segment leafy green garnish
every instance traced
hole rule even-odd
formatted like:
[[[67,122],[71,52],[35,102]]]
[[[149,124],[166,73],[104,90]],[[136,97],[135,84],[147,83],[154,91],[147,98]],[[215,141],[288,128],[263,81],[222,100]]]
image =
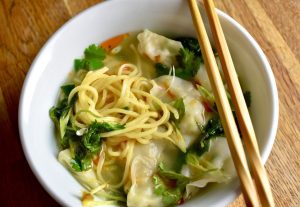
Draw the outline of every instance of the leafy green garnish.
[[[71,165],[74,170],[79,172],[87,170],[91,168],[91,161],[94,155],[98,154],[101,148],[101,133],[117,130],[124,129],[124,125],[122,125],[115,123],[108,123],[104,122],[100,123],[95,121],[94,122],[90,124],[88,128],[85,131],[82,136],[80,136],[76,135],[76,131],[73,130],[73,135],[70,136],[70,148],[73,158],[71,162]]]
[[[204,87],[200,85],[197,85],[197,87],[200,93],[211,105],[215,103],[215,98],[213,93],[209,91]]]
[[[178,63],[178,65],[174,66],[175,68],[175,76],[179,77],[186,80],[191,80],[196,74],[199,68],[202,61],[201,57],[196,55],[191,51],[190,50],[185,48],[181,48],[179,52],[179,54],[176,58]],[[163,64],[159,63],[158,62],[155,66],[157,75],[160,76],[169,74],[169,72],[171,68]]]
[[[101,127],[98,122],[93,122],[88,128],[85,133],[84,133],[82,138],[83,142],[83,144],[87,150],[91,152],[91,153],[95,153],[99,151],[100,149],[100,141],[101,137],[100,135],[101,131]]]
[[[199,140],[192,144],[192,145],[188,150],[188,152],[196,153],[199,157],[200,156],[206,152],[209,151],[210,143],[211,139],[221,136],[224,136],[224,130],[221,123],[219,116],[215,116],[209,120],[205,126],[199,126],[201,133],[198,140]]]
[[[157,77],[165,75],[168,75],[170,71],[171,68],[166,65],[165,65],[161,63],[156,63],[155,66]]]
[[[193,147],[195,151],[197,151],[197,155],[201,155],[209,150],[210,143],[210,139],[220,136],[224,136],[224,129],[220,120],[219,116],[215,116],[207,122],[207,123],[202,129],[200,137],[200,143],[196,144],[199,146]],[[202,94],[209,100],[214,102],[214,98],[213,94],[209,92],[203,87],[199,86],[199,89]],[[244,94],[245,102],[246,100],[247,107],[250,107],[251,103],[251,93],[247,90]],[[238,128],[239,132],[240,131],[236,116],[234,109],[233,110],[233,114],[237,124]]]
[[[77,71],[81,69],[90,70],[95,70],[100,68],[104,66],[103,60],[105,59],[106,55],[105,51],[104,49],[93,44],[94,45],[91,45],[87,48],[85,49],[84,54],[84,58],[80,59],[75,59],[74,64],[75,71]]]
[[[197,154],[193,152],[188,152],[186,156],[186,162],[188,165],[193,167],[203,172],[206,172],[216,170],[216,169],[211,163],[206,161],[207,160],[202,159],[202,157]]]
[[[158,172],[159,175],[164,178],[172,180],[176,182],[176,187],[178,187],[182,191],[189,182],[189,178],[181,174],[171,170],[167,170],[163,164],[164,163],[160,163],[159,165]]]
[[[184,48],[179,50],[179,56],[177,56],[177,60],[179,64],[179,69],[177,69],[178,76],[188,80],[192,79],[196,74],[199,68],[202,61],[201,57],[199,56],[198,56],[188,49]]]
[[[175,118],[173,114],[172,113],[170,119],[174,122],[177,128],[178,128],[178,126],[183,117],[184,117],[185,113],[185,106],[183,100],[183,98],[181,98],[177,99],[173,104],[173,108],[174,106],[175,110],[176,108],[179,114],[179,118],[177,119]]]
[[[75,84],[67,84],[62,86],[61,85],[61,90],[65,96],[66,97],[68,97],[71,91],[75,88]]]
[[[175,40],[180,41],[182,43],[183,47],[189,50],[199,57],[202,56],[201,53],[200,45],[199,44],[197,39],[192,37],[178,37],[180,38],[176,38]]]
[[[83,141],[83,145],[84,145],[86,149],[92,153],[98,153],[100,149],[100,140],[101,138],[100,133],[102,133],[112,131],[122,129],[124,129],[124,125],[117,124],[113,123],[109,123],[103,122],[104,123],[99,123],[95,121],[91,124],[83,135],[82,139]]]
[[[69,85],[65,85],[61,86],[62,96],[61,100],[58,102],[57,106],[53,106],[49,111],[49,115],[52,121],[54,122],[55,126],[59,133],[59,139],[58,139],[60,146],[64,149],[68,147],[68,142],[66,139],[65,134],[67,130],[68,125],[71,118],[71,116],[72,108],[77,98],[76,94],[71,100],[69,104],[68,101],[68,97],[71,90],[76,86],[72,84],[67,84]]]
[[[167,206],[174,205],[178,203],[182,197],[182,194],[179,188],[171,188],[167,187],[163,180],[158,176],[156,175],[153,176],[154,189],[154,193],[158,195],[162,196],[162,200],[165,206]]]
[[[72,99],[68,103],[68,97],[71,91],[74,89],[75,85],[71,84],[61,86],[62,95],[61,99],[58,104],[50,109],[49,112],[50,117],[54,123],[56,128],[59,133],[58,140],[60,145],[62,149],[70,148],[71,154],[73,158],[70,164],[74,170],[79,172],[87,170],[91,168],[92,164],[92,160],[93,156],[99,152],[101,148],[101,133],[107,132],[115,130],[124,129],[124,125],[122,125],[115,123],[108,123],[104,122],[102,123],[94,122],[89,125],[82,135],[77,135],[76,132],[78,128],[72,124],[72,109],[74,105],[78,95],[74,95]],[[87,55],[89,57],[93,57],[94,54],[90,51]]]
[[[162,200],[166,207],[167,206],[177,204],[182,199],[185,189],[186,185],[190,182],[189,178],[181,174],[171,170],[166,169],[162,162],[158,165],[158,169],[157,174],[153,176],[154,190],[155,194],[160,195],[162,196]]]
[[[220,136],[224,136],[224,130],[223,128],[219,117],[215,117],[211,119],[207,122],[207,123],[203,128],[200,137],[200,142],[198,148],[198,154],[201,155],[209,150],[210,143],[210,139]]]
[[[63,138],[65,134],[68,123],[70,118],[71,112],[71,107],[68,105],[63,111],[61,116],[59,120],[59,126],[60,132],[60,136]]]
[[[91,162],[91,158],[87,157],[82,158],[82,159],[75,157],[75,158],[71,160],[71,165],[74,170],[78,172],[80,172],[90,169],[92,167]]]
[[[207,123],[203,129],[203,131],[201,133],[201,139],[204,140],[204,139],[208,139],[219,136],[223,136],[224,134],[224,130],[223,128],[219,117],[215,117],[211,119],[207,122]]]

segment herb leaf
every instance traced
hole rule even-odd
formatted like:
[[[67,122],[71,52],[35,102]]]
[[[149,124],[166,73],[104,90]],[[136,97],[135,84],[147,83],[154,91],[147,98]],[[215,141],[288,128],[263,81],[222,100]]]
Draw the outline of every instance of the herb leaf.
[[[201,139],[203,140],[208,139],[219,136],[223,136],[224,134],[224,130],[223,128],[220,120],[219,117],[215,117],[211,119],[207,122],[207,123],[203,129],[203,130],[201,134]]]
[[[92,153],[97,153],[100,149],[100,144],[101,135],[100,137],[101,127],[97,122],[93,122],[88,128],[86,132],[84,133],[82,138],[83,140],[83,144],[87,150],[88,150]]]
[[[69,122],[71,118],[72,107],[77,99],[77,95],[73,96],[69,104],[68,102],[68,98],[69,94],[73,88],[76,86],[73,84],[67,84],[69,85],[65,85],[61,86],[62,95],[62,99],[58,102],[57,106],[53,106],[49,111],[49,115],[52,121],[54,122],[55,126],[59,133],[59,137],[58,141],[61,147],[64,149],[68,147],[68,140],[67,142],[68,137],[65,137],[65,133],[66,133]]]
[[[100,137],[101,139],[100,133],[112,131],[122,129],[124,129],[124,125],[110,123],[102,122],[104,123],[99,123],[95,121],[89,126],[87,130],[83,135],[83,144],[87,150],[88,150],[92,153],[98,153],[100,149]]]
[[[184,48],[180,48],[179,55],[175,58],[177,58],[178,65],[175,68],[175,76],[179,77],[186,80],[191,80],[196,74],[200,66],[202,59],[194,54],[193,52],[188,49]],[[158,76],[165,75],[169,74],[170,69],[171,68],[167,66],[160,63],[156,63],[158,64],[155,64],[156,71]]]
[[[200,45],[199,44],[197,39],[192,37],[178,37],[180,38],[176,38],[175,40],[180,41],[182,43],[183,47],[189,50],[199,57],[202,56],[201,53]]]
[[[215,117],[211,119],[210,119],[204,127],[201,133],[201,140],[198,147],[198,155],[201,155],[209,150],[210,143],[210,139],[214,138],[218,136],[224,136],[224,130],[223,128],[219,117]]]
[[[177,204],[182,199],[184,191],[186,186],[189,182],[189,178],[181,174],[171,170],[167,170],[163,164],[164,163],[160,163],[158,167],[158,170],[157,174],[153,176],[154,190],[155,194],[160,195],[162,196],[162,200],[166,207],[167,206]]]
[[[64,108],[60,118],[59,121],[60,136],[63,138],[65,134],[68,123],[70,118],[71,112],[71,108],[69,105]]]
[[[188,49],[184,48],[179,50],[179,56],[177,56],[177,60],[179,63],[180,68],[182,68],[182,74],[184,74],[186,76],[191,76],[189,77],[188,78],[189,79],[193,78],[196,74],[200,66],[201,62],[202,61],[200,57],[196,55],[191,51]],[[183,78],[186,79],[187,79],[187,78]]]
[[[205,126],[199,126],[201,133],[199,139],[200,141],[195,142],[188,150],[188,153],[195,153],[199,156],[209,151],[211,139],[221,136],[224,136],[224,130],[221,123],[219,116],[215,116],[208,121]]]
[[[189,178],[179,173],[177,173],[171,170],[167,170],[163,164],[164,163],[161,163],[159,164],[158,173],[161,177],[166,178],[172,180],[176,182],[176,187],[177,187],[182,190],[185,188],[186,184],[190,183],[189,182]]]
[[[177,120],[174,116],[174,114],[171,114],[170,120],[171,118],[172,122],[173,120],[175,124],[178,129],[178,126],[183,117],[184,117],[185,113],[185,107],[184,103],[183,98],[180,98],[178,99],[173,103],[173,108],[174,106],[175,110],[176,108],[179,114],[179,118]]]
[[[105,57],[105,50],[103,48],[99,47],[94,44],[92,45],[91,45],[87,48],[86,48],[84,52],[85,56],[85,58],[90,59],[97,58],[101,59],[100,58],[104,59]]]
[[[71,165],[74,170],[78,172],[84,171],[90,169],[92,167],[91,164],[91,159],[83,158],[84,159],[79,159],[75,157],[75,158],[71,160]]]
[[[204,87],[200,85],[197,85],[197,88],[202,96],[212,105],[215,103],[215,98],[213,93],[209,91]]]
[[[155,66],[157,76],[160,77],[158,76],[168,75],[171,68],[166,65],[165,65],[161,63],[156,63]]]
[[[100,152],[101,146],[101,133],[117,130],[124,129],[124,125],[122,125],[115,123],[108,123],[104,122],[100,123],[96,121],[90,124],[81,137],[76,134],[76,130],[70,130],[70,138],[69,140],[70,144],[70,148],[73,158],[71,162],[71,165],[74,170],[79,172],[87,170],[92,167],[92,160],[93,156]]]
[[[213,171],[214,170],[218,170],[211,163],[202,159],[201,156],[200,156],[193,152],[189,152],[186,156],[186,163],[191,166],[203,172]]]
[[[173,188],[175,189],[169,188],[167,187],[164,182],[159,176],[155,175],[153,177],[154,189],[154,193],[162,196],[162,200],[165,206],[174,205],[178,203],[182,197],[182,193],[180,192],[179,188]]]
[[[80,59],[75,59],[74,61],[74,65],[75,71],[77,71],[81,69],[90,70],[95,70],[100,68],[104,66],[103,60],[105,59],[106,55],[105,51],[103,48],[99,47],[94,44],[93,44],[84,50],[84,58]]]
[[[85,69],[88,68],[88,62],[84,59],[75,59],[74,62],[74,67],[75,71],[77,71],[81,69]]]
[[[67,97],[68,97],[71,91],[75,88],[75,84],[67,84],[62,86],[61,85],[61,90],[66,98]]]

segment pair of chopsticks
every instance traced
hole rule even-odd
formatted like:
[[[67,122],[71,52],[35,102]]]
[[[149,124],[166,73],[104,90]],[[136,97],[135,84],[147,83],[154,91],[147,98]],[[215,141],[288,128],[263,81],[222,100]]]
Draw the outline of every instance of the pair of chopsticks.
[[[189,5],[196,30],[198,39],[204,59],[209,77],[215,97],[218,110],[234,163],[238,175],[240,179],[243,195],[247,206],[260,206],[260,202],[262,207],[275,206],[267,174],[265,169],[262,163],[258,147],[254,130],[243,94],[225,38],[214,5],[213,0],[203,0],[204,6],[206,11],[213,36],[221,62],[224,75],[235,108],[238,121],[252,170],[255,183],[252,180],[242,142],[231,109],[222,80],[204,25],[196,0],[189,0]]]

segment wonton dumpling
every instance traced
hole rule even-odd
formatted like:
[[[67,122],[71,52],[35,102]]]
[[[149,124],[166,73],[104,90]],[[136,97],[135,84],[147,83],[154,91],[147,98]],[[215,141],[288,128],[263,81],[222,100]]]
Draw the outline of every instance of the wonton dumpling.
[[[137,38],[139,42],[138,47],[139,52],[148,56],[152,61],[162,63],[168,66],[173,66],[176,61],[176,57],[179,53],[179,49],[183,48],[181,42],[173,40],[170,39],[152,32],[148,30],[144,30],[143,32],[137,35]]]
[[[189,197],[196,193],[199,189],[205,187],[209,183],[220,183],[227,182],[236,175],[236,173],[231,155],[229,149],[226,138],[222,137],[218,137],[211,140],[210,148],[208,152],[204,153],[200,158],[203,162],[210,166],[211,170],[204,172],[198,169],[192,167],[187,164],[183,166],[181,173],[195,180],[190,183],[186,186],[186,197]],[[199,166],[201,163],[199,160]]]
[[[156,85],[151,90],[151,94],[159,98],[163,101],[169,103],[178,99],[182,97],[185,105],[185,115],[179,124],[179,128],[181,133],[185,140],[187,147],[197,138],[200,134],[199,126],[205,125],[206,121],[205,114],[205,109],[201,101],[201,96],[198,90],[194,87],[192,83],[177,77],[169,76],[161,76],[155,79]]]
[[[143,207],[150,207],[163,206],[162,200],[161,196],[156,195],[154,192],[154,188],[152,178],[157,168],[158,160],[163,149],[160,145],[153,142],[146,145],[140,144],[136,144],[134,149],[133,158],[131,166],[131,171],[130,173],[132,184],[127,196],[127,207],[134,207],[138,206]]]

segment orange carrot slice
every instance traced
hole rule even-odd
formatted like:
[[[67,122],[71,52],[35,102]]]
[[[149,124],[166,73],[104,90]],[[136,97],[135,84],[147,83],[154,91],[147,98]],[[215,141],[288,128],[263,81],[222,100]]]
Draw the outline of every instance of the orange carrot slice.
[[[129,36],[129,35],[127,32],[126,34],[122,34],[109,39],[100,44],[101,47],[108,51],[110,51],[121,43],[125,38]]]

